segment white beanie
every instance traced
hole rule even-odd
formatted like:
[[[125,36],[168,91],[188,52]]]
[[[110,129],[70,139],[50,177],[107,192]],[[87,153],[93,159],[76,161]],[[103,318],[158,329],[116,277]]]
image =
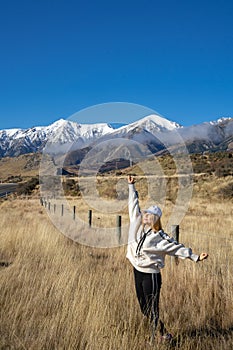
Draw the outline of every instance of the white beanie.
[[[152,214],[159,216],[159,219],[162,215],[162,212],[160,208],[158,206],[154,205],[148,208],[149,209],[144,210],[144,212]]]

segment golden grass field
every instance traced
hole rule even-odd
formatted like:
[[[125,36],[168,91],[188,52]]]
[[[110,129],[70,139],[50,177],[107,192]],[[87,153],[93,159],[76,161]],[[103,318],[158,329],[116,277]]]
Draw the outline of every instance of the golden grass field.
[[[151,335],[151,327],[142,317],[137,303],[131,266],[125,257],[126,246],[111,248],[94,248],[77,243],[61,234],[50,220],[44,207],[40,205],[39,199],[10,199],[1,202],[0,220],[1,224],[0,233],[0,310],[0,349],[61,350],[65,349],[90,350],[120,350],[167,349],[168,345],[149,342]],[[183,350],[220,349],[228,350],[233,349],[233,260],[232,252],[233,240],[232,201],[218,199],[214,197],[210,200],[201,189],[193,189],[203,194],[192,198],[189,209],[180,225],[180,241],[187,246],[192,246],[194,253],[209,252],[209,258],[203,262],[195,263],[188,260],[180,260],[178,267],[169,256],[166,260],[166,266],[162,273],[163,280],[160,305],[160,314],[169,330],[175,337],[174,348]],[[123,214],[123,221],[128,221],[126,211]],[[169,213],[164,208],[164,221]],[[114,221],[109,214],[104,220]],[[94,213],[93,221],[98,217],[101,222],[101,217]]]

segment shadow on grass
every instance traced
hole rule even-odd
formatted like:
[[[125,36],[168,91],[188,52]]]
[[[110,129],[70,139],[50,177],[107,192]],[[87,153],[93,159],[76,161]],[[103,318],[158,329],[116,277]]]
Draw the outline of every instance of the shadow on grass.
[[[12,264],[12,262],[0,261],[0,267],[7,267]]]
[[[190,337],[194,338],[199,337],[206,337],[217,338],[221,336],[232,336],[233,330],[233,326],[230,327],[225,329],[219,328],[204,328],[189,330],[186,334]]]
[[[181,333],[173,339],[170,345],[172,347],[176,347],[177,349],[183,347],[184,343],[197,340],[198,341],[203,340],[204,344],[207,339],[214,340],[220,340],[224,338],[225,342],[231,339],[233,339],[233,326],[231,326],[231,327],[223,329],[224,328],[216,327],[201,327],[197,329],[189,329],[184,332]]]

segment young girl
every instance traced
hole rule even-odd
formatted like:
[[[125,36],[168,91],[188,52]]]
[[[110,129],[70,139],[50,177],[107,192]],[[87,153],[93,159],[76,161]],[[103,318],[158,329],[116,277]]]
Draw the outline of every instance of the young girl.
[[[159,301],[161,285],[162,283],[160,270],[164,267],[165,255],[176,256],[183,258],[189,258],[195,262],[202,261],[208,257],[208,253],[201,253],[199,256],[193,253],[191,249],[179,244],[172,238],[171,238],[163,231],[160,219],[162,215],[161,209],[155,205],[145,210],[141,213],[139,205],[137,193],[134,185],[135,181],[133,176],[128,175],[129,193],[129,213],[130,223],[127,253],[127,257],[133,266],[135,282],[136,293],[142,313],[151,320],[155,331],[158,325],[160,335],[162,340],[166,340],[171,341],[172,335],[166,331],[163,323],[159,318]]]

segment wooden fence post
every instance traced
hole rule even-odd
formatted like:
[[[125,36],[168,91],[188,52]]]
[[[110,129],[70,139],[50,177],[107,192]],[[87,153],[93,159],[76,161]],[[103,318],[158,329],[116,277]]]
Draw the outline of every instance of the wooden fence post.
[[[121,227],[122,217],[118,215],[116,218],[117,233],[118,241],[119,245],[121,242]]]
[[[48,202],[48,209],[50,212],[50,202]]]
[[[171,228],[171,234],[174,239],[179,243],[179,225],[172,225]]]
[[[73,218],[75,221],[76,210],[76,206],[73,206]]]
[[[64,206],[65,205],[61,204],[61,216],[63,216],[64,212]]]
[[[92,210],[89,210],[88,213],[88,219],[89,227],[91,227],[92,223]]]
[[[54,214],[56,211],[56,204],[54,204]]]
[[[174,239],[178,244],[179,242],[179,225],[172,225],[171,228],[171,234]],[[175,262],[177,266],[179,263],[179,258],[177,257],[175,257]]]

